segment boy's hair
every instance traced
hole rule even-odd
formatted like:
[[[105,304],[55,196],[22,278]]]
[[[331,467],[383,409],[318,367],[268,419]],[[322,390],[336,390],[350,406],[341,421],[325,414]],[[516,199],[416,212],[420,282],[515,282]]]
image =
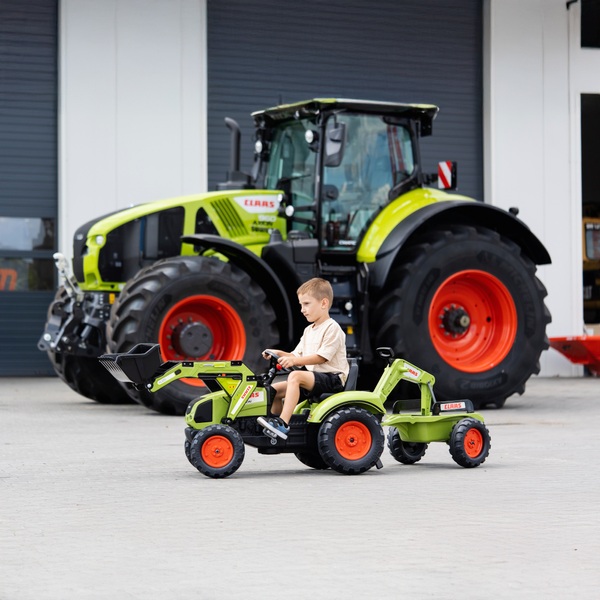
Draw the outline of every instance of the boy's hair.
[[[331,284],[327,281],[321,278],[312,278],[300,286],[297,291],[297,296],[304,294],[309,295],[319,301],[326,297],[331,307],[333,300],[333,290]]]

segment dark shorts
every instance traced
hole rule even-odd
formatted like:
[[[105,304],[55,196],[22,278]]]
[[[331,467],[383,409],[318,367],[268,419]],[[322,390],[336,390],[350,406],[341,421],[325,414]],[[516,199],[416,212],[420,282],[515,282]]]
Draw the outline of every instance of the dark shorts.
[[[331,394],[340,392],[344,390],[344,386],[338,373],[324,372],[313,372],[315,379],[315,385],[311,391],[301,389],[301,398],[305,399],[313,397],[317,397],[317,398],[323,394]]]

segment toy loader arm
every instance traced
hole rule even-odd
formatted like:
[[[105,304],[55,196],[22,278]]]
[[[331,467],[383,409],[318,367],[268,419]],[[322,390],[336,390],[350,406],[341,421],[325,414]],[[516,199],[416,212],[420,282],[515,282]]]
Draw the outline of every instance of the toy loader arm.
[[[197,377],[198,368],[194,368],[195,363],[189,362],[184,363],[173,361],[162,362],[162,358],[159,344],[150,344],[142,343],[136,345],[126,353],[106,354],[99,357],[100,362],[114,378],[121,382],[133,384],[134,387],[148,389],[152,391],[156,391],[175,380],[185,377]]]

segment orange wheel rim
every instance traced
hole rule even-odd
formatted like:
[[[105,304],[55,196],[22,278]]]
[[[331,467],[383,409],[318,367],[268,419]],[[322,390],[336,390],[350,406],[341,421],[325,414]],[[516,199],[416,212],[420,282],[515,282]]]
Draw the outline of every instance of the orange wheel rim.
[[[483,448],[484,442],[481,432],[474,428],[470,428],[467,432],[464,439],[464,448],[466,453],[470,458],[474,458],[478,457],[481,453]]]
[[[335,447],[339,454],[344,458],[350,460],[357,460],[363,458],[368,452],[371,447],[372,441],[371,433],[366,425],[358,421],[350,421],[341,425],[335,436]]]
[[[507,355],[513,346],[517,333],[518,321],[516,308],[510,292],[498,278],[486,272],[475,270],[466,270],[454,274],[443,282],[435,293],[430,306],[428,322],[431,339],[436,350],[443,360],[459,371],[474,373],[484,372],[498,365]]]
[[[215,435],[207,439],[202,446],[201,451],[202,458],[206,465],[212,468],[220,468],[225,466],[232,460],[234,453],[233,445],[229,439],[223,436]]]
[[[158,337],[163,359],[169,361],[242,360],[246,349],[246,335],[244,325],[237,311],[225,301],[217,297],[205,295],[194,295],[186,298],[174,304],[165,316],[160,327]],[[203,386],[203,382],[198,379],[185,378],[181,380],[190,385]]]

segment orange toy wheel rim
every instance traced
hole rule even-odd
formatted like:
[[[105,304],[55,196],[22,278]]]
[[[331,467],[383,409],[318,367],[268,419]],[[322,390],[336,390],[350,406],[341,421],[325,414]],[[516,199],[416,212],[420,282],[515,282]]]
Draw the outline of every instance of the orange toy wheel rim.
[[[477,458],[481,454],[484,444],[483,436],[480,431],[474,428],[471,428],[466,432],[464,440],[464,446],[465,452],[469,458]]]
[[[366,425],[358,421],[350,421],[341,425],[335,435],[335,446],[337,451],[344,459],[353,460],[357,460],[363,458],[368,452],[371,447],[372,441],[371,433]]]
[[[201,451],[202,458],[206,465],[212,468],[221,468],[227,465],[232,459],[234,455],[234,450],[232,442],[226,437],[218,435],[214,435],[207,439],[202,446]]]
[[[487,371],[496,366],[506,357],[513,345],[517,334],[518,320],[515,304],[510,292],[500,280],[489,273],[476,270],[465,270],[452,275],[440,285],[431,302],[428,320],[430,334],[433,345],[442,359],[457,370],[470,373],[478,373]]]

